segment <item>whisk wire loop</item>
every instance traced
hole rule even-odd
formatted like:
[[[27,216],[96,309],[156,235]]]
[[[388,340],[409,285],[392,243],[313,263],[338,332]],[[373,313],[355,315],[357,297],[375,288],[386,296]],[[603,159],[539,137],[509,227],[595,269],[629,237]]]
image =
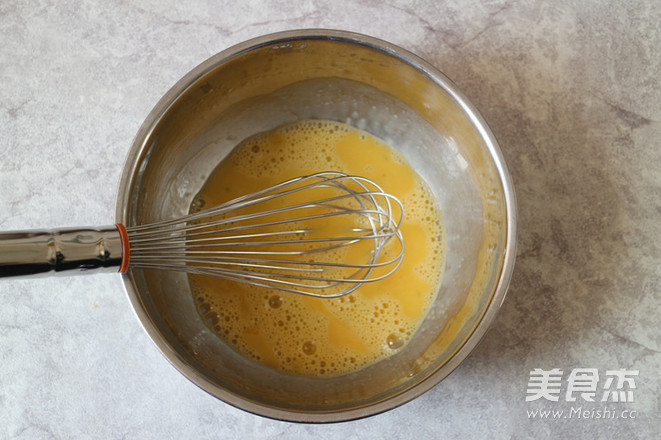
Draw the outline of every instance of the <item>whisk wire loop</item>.
[[[400,228],[403,216],[403,204],[371,180],[336,172],[326,172],[292,179],[207,209],[198,211],[177,219],[170,219],[148,225],[127,228],[130,245],[130,268],[177,270],[192,274],[207,275],[266,288],[326,298],[340,297],[354,291],[363,283],[376,281],[391,275],[400,266],[404,253],[404,243]]]

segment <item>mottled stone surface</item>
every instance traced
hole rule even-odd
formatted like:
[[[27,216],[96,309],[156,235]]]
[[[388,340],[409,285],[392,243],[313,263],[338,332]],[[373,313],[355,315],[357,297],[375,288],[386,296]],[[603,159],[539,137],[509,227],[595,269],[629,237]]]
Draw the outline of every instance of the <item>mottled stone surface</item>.
[[[0,8],[0,229],[111,224],[115,193],[124,157],[142,120],[162,94],[188,70],[220,50],[251,37],[279,30],[308,27],[337,28],[362,32],[394,42],[426,58],[454,80],[482,112],[500,142],[516,186],[520,213],[518,259],[509,294],[495,323],[477,349],[450,377],[422,397],[386,414],[359,421],[327,426],[289,424],[256,417],[235,409],[205,394],[170,366],[139,327],[117,276],[0,282],[0,439],[64,438],[523,438],[656,438],[661,430],[659,403],[661,359],[661,113],[661,9],[656,1],[387,1],[223,2],[201,1],[1,1]],[[567,402],[567,378],[574,368],[596,368],[601,375],[596,399],[600,401],[606,370],[638,370],[633,402]],[[560,368],[565,373],[558,401],[525,401],[530,370]],[[554,420],[527,416],[533,410],[599,409],[605,406],[618,413],[635,411],[636,419],[561,418]]]

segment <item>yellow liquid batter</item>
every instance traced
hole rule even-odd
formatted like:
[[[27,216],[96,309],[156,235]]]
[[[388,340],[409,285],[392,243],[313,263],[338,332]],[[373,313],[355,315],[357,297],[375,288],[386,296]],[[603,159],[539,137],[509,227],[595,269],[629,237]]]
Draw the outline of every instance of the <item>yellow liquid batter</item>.
[[[387,192],[397,197],[404,204],[404,219],[401,228],[405,244],[405,256],[399,269],[386,279],[363,285],[353,293],[337,299],[314,298],[262,288],[206,276],[190,275],[190,284],[200,314],[209,328],[238,351],[260,363],[288,373],[319,377],[337,376],[361,369],[395,353],[406,345],[420,325],[434,300],[440,284],[444,259],[443,230],[440,210],[432,193],[424,181],[397,151],[370,134],[333,121],[304,120],[246,139],[216,168],[194,200],[191,211],[215,205],[294,177],[332,170],[365,177],[378,183]]]

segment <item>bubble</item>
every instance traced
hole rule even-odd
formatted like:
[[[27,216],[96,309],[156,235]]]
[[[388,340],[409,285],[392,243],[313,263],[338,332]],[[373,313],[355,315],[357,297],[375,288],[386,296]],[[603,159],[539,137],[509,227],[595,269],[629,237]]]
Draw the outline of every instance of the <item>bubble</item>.
[[[393,333],[388,336],[387,340],[387,344],[389,348],[394,350],[402,347],[404,342],[399,336]]]
[[[304,353],[308,355],[313,355],[316,351],[316,345],[311,341],[307,341],[303,344],[302,348],[303,352]]]
[[[195,213],[201,211],[204,207],[206,205],[206,201],[202,198],[200,198],[196,197],[193,201],[191,205],[190,210],[191,213]]]
[[[210,312],[204,316],[204,320],[206,325],[211,328],[215,326],[219,321],[219,318],[217,314],[213,312]]]
[[[269,298],[269,306],[275,309],[279,308],[282,304],[282,297],[281,297],[277,295],[274,295]]]

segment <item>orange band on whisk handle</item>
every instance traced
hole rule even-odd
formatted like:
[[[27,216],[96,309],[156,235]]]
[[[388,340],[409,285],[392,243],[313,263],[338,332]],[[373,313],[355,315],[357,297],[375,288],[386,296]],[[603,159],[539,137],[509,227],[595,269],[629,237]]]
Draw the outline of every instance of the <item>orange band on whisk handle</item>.
[[[126,273],[128,269],[129,265],[130,257],[130,244],[127,230],[125,226],[118,223],[114,226],[116,226],[118,231],[120,235],[122,246],[122,261],[119,269],[119,273]]]

